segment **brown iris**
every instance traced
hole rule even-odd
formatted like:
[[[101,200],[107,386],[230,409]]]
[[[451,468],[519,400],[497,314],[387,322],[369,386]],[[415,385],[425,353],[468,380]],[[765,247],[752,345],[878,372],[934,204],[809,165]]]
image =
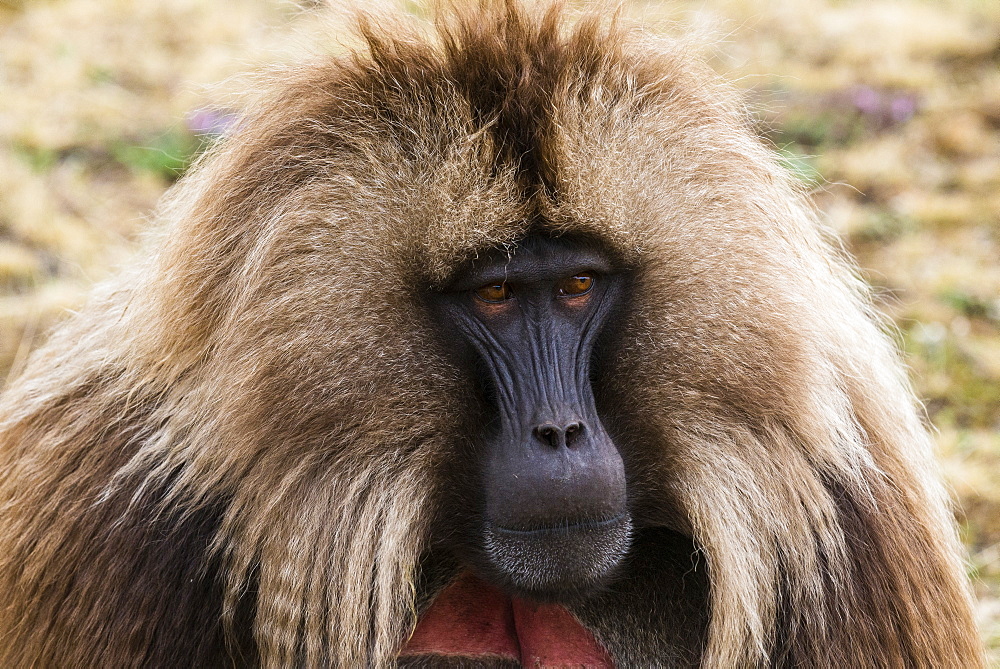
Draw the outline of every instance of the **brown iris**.
[[[558,289],[559,295],[564,296],[573,297],[583,295],[587,293],[592,289],[595,278],[592,273],[587,272],[578,274],[561,280],[558,284]]]
[[[481,300],[492,303],[496,303],[505,301],[511,298],[511,291],[509,285],[505,282],[500,282],[483,286],[475,290],[476,296]]]

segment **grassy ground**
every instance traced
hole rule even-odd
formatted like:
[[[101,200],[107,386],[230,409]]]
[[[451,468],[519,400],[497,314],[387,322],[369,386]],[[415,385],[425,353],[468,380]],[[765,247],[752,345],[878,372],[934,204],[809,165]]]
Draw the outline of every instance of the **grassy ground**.
[[[959,515],[979,598],[984,635],[1000,664],[1000,4],[994,0],[714,0],[664,2],[649,0],[629,6],[656,30],[671,30],[677,20],[700,32],[714,45],[708,52],[717,69],[739,80],[760,120],[760,129],[784,154],[790,168],[812,186],[827,222],[843,234],[899,328],[917,388],[937,429],[942,462],[960,503]],[[0,0],[0,373],[15,374],[49,325],[82,302],[90,285],[127,257],[158,198],[213,135],[223,131],[238,107],[226,93],[239,84],[212,85],[236,73],[296,56],[318,25],[310,11],[279,1]]]

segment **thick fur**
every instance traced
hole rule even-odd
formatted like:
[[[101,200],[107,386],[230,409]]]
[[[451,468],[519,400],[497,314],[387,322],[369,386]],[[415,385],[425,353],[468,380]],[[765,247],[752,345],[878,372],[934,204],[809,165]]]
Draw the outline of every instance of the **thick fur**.
[[[752,132],[733,92],[675,43],[649,38],[596,14],[571,20],[559,8],[536,11],[486,0],[474,8],[445,11],[435,29],[361,21],[365,49],[283,72],[234,136],[225,141],[169,195],[149,256],[96,293],[88,308],[56,332],[2,399],[0,466],[0,667],[390,666],[415,623],[416,610],[448,576],[446,496],[469,419],[470,384],[439,344],[425,301],[478,252],[513,242],[531,231],[596,239],[633,273],[633,298],[601,364],[595,393],[626,462],[639,533],[619,582],[573,610],[624,666],[978,667],[983,662],[955,533],[930,448],[899,361],[850,265],[820,229],[798,189]]]

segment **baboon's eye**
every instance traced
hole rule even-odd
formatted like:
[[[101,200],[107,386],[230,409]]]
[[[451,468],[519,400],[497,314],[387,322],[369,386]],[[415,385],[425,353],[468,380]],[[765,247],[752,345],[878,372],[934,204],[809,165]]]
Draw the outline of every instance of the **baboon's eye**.
[[[571,297],[583,295],[587,293],[592,289],[595,279],[594,273],[586,272],[562,279],[557,286],[559,295]]]
[[[503,302],[511,298],[511,291],[509,285],[504,281],[499,283],[494,283],[483,286],[475,290],[476,296],[483,301],[493,303]]]

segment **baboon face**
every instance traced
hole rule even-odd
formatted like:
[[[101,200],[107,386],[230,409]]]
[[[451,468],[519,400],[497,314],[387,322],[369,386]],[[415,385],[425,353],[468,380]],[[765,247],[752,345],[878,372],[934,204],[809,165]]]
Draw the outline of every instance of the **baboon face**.
[[[444,329],[451,332],[464,367],[474,376],[487,419],[483,434],[472,436],[478,443],[474,490],[481,516],[473,525],[477,569],[508,590],[538,598],[561,598],[591,589],[609,578],[628,549],[631,523],[626,504],[626,481],[623,460],[595,408],[591,364],[598,338],[610,318],[623,304],[624,276],[616,272],[608,257],[595,247],[582,243],[531,235],[510,251],[497,251],[479,256],[434,302]]]

